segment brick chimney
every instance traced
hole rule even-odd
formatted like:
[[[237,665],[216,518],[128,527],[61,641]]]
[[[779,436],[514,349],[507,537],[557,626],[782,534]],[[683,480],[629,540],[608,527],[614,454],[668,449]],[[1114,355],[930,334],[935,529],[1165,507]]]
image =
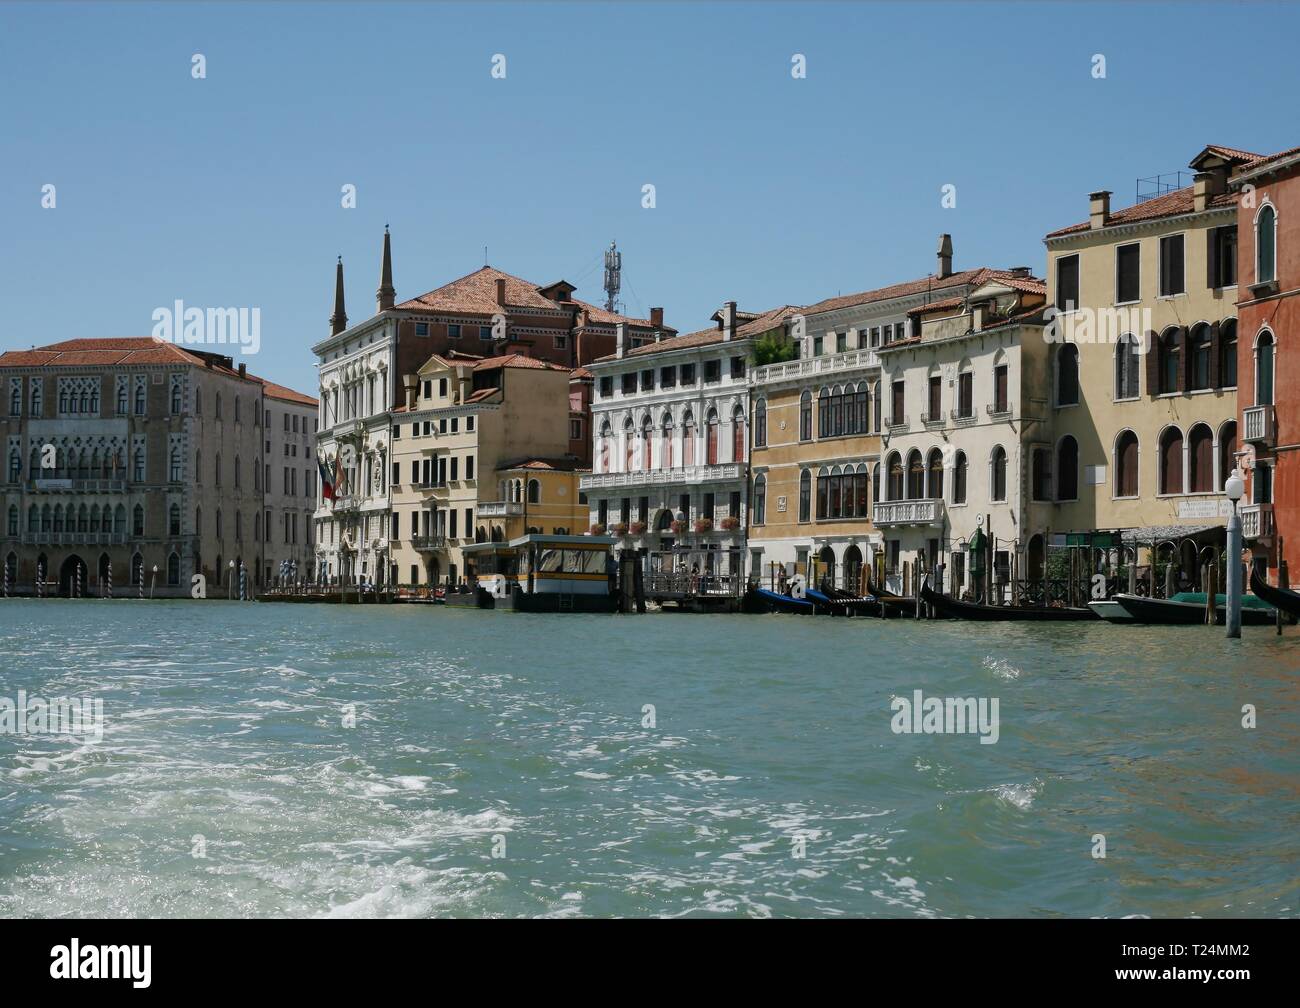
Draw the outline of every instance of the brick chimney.
[[[403,384],[405,391],[405,399],[407,410],[414,410],[418,387],[418,376],[414,374],[407,374],[403,376]]]
[[[505,292],[506,286],[504,278],[497,278],[495,282],[496,286],[496,297],[497,303],[504,307],[506,303],[506,296]]]
[[[1203,211],[1208,207],[1210,200],[1226,191],[1226,173],[1219,170],[1196,173],[1194,177],[1193,195],[1194,209],[1197,213]]]
[[[240,378],[245,378],[247,369],[246,363],[241,362],[238,366],[238,374]]]
[[[457,392],[457,403],[462,404],[466,402],[470,396],[472,380],[471,378],[472,368],[468,366],[458,366],[456,370]]]
[[[937,253],[937,278],[946,278],[952,275],[953,246],[950,234],[945,233],[940,235]]]
[[[659,330],[663,325],[663,313],[664,309],[661,307],[652,307],[650,310],[650,320],[653,327]]]
[[[1110,221],[1110,203],[1111,191],[1096,191],[1089,194],[1090,229],[1097,229],[1107,226]]]
[[[615,355],[617,359],[624,359],[626,350],[626,323],[619,321],[616,326],[616,344]]]
[[[721,310],[721,321],[722,337],[724,342],[730,341],[734,338],[735,332],[737,302],[733,301],[726,302]]]

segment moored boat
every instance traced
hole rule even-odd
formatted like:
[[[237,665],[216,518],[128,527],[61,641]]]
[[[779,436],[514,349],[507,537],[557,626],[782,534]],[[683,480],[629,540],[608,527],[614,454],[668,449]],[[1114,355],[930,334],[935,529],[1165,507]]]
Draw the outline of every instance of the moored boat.
[[[927,582],[921,586],[921,599],[941,615],[954,619],[991,622],[1015,621],[1020,622],[1045,622],[1092,621],[1098,619],[1098,614],[1089,609],[1007,605],[1003,606],[986,605],[956,600],[930,590]]]
[[[1196,625],[1205,623],[1206,597],[1203,593],[1179,593],[1170,599],[1153,599],[1126,593],[1117,593],[1112,600],[1118,603],[1128,612],[1135,622],[1162,625]],[[1242,616],[1242,625],[1270,625],[1276,620],[1275,611],[1260,600],[1246,595],[1243,599]],[[1216,625],[1223,625],[1225,618],[1225,595],[1216,595]]]
[[[813,614],[817,610],[812,602],[804,599],[798,599],[759,587],[752,587],[742,598],[742,611],[748,613],[767,613],[776,612],[802,614]]]
[[[1252,570],[1250,581],[1250,588],[1253,594],[1261,600],[1288,615],[1293,619],[1300,616],[1300,593],[1285,588],[1270,586],[1257,570]]]
[[[1105,600],[1101,601],[1090,601],[1087,606],[1102,619],[1112,623],[1135,623],[1133,616],[1119,603],[1112,600]]]

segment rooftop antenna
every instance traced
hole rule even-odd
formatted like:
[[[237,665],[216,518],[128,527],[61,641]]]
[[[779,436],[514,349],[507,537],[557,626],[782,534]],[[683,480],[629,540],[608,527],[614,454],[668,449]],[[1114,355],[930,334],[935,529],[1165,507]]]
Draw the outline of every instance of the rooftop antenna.
[[[484,254],[484,266],[486,267],[488,264],[488,247],[486,244],[483,248]]]
[[[616,242],[612,241],[608,251],[604,255],[605,274],[604,286],[607,296],[605,307],[607,311],[615,311],[617,296],[621,287],[621,253],[616,250]]]

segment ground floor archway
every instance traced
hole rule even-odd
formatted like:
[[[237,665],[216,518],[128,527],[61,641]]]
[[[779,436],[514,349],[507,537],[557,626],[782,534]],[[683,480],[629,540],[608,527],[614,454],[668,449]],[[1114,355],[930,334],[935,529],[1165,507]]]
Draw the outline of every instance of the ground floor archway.
[[[71,554],[65,559],[60,568],[59,575],[59,595],[66,598],[79,597],[86,595],[86,581],[89,568],[81,557],[76,554]]]

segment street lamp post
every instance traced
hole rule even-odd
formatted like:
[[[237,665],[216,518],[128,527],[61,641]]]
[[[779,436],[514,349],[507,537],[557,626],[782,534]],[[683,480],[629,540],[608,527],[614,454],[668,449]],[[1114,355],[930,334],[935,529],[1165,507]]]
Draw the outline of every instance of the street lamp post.
[[[154,594],[154,590],[158,569],[157,565],[153,565],[151,570],[150,589],[150,599],[152,600]]]
[[[228,562],[228,601],[233,599],[234,570],[235,566],[235,562],[233,559]]]
[[[1238,639],[1241,635],[1242,582],[1241,560],[1242,546],[1242,527],[1237,505],[1244,494],[1244,481],[1239,470],[1235,467],[1224,486],[1225,494],[1232,503],[1232,513],[1227,524],[1227,558],[1228,562],[1226,612],[1225,618],[1227,639]]]

